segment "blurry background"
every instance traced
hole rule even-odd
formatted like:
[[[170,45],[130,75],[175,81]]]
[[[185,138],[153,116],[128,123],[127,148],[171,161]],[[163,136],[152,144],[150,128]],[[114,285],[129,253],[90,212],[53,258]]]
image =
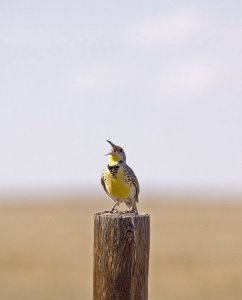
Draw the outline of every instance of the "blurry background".
[[[92,273],[93,213],[111,208],[112,203],[105,195],[100,184],[100,174],[107,161],[105,154],[110,150],[106,139],[123,146],[127,154],[127,161],[134,169],[140,182],[141,190],[139,211],[151,213],[150,299],[242,299],[242,287],[240,280],[242,273],[242,115],[242,9],[239,1],[151,1],[75,1],[2,1],[0,8],[0,224],[0,299],[92,299]]]

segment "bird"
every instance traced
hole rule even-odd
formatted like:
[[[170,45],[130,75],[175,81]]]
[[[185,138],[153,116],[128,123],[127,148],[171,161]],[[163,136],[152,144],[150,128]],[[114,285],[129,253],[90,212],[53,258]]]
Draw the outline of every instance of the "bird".
[[[138,202],[138,196],[140,191],[139,184],[138,180],[134,172],[126,163],[126,155],[123,148],[114,144],[108,140],[106,141],[112,146],[111,152],[107,154],[109,157],[108,165],[106,167],[103,171],[101,177],[101,183],[108,197],[112,199],[115,203],[111,211],[112,213],[118,210],[116,208],[122,201],[126,204],[129,209],[128,211],[131,212],[138,213],[136,202]]]

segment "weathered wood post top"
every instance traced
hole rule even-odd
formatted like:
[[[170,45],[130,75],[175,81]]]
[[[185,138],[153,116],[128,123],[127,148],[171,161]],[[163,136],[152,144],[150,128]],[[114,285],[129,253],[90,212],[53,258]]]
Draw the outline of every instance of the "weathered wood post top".
[[[94,214],[94,250],[93,295],[93,300],[148,300],[148,276],[149,258],[150,236],[150,218],[148,214],[137,214],[129,212],[103,212]]]

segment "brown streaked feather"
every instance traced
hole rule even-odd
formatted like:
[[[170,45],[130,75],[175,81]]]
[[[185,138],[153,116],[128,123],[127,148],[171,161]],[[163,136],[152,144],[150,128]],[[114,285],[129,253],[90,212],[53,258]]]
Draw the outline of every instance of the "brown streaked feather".
[[[136,192],[135,199],[136,197],[136,202],[138,202],[138,194],[140,193],[140,189],[139,185],[138,180],[133,170],[126,164],[125,163],[125,167],[127,171],[127,173],[131,180],[133,185],[135,186]]]
[[[104,171],[101,176],[101,183],[107,195],[109,196],[109,194],[106,188],[104,177]]]

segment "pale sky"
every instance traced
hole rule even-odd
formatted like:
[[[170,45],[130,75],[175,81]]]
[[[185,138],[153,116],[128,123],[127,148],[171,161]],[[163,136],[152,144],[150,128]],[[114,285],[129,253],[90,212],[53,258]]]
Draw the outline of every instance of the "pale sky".
[[[0,163],[0,191],[21,189],[71,187],[92,185],[93,190],[99,190],[100,174],[107,161],[105,155],[110,149],[106,138],[125,148],[127,156],[127,162],[134,170],[140,182],[141,190],[152,186],[175,189],[190,188],[242,190],[242,10],[240,1],[177,1],[126,1],[82,1],[78,0],[58,1],[9,1],[1,1],[0,10]]]

